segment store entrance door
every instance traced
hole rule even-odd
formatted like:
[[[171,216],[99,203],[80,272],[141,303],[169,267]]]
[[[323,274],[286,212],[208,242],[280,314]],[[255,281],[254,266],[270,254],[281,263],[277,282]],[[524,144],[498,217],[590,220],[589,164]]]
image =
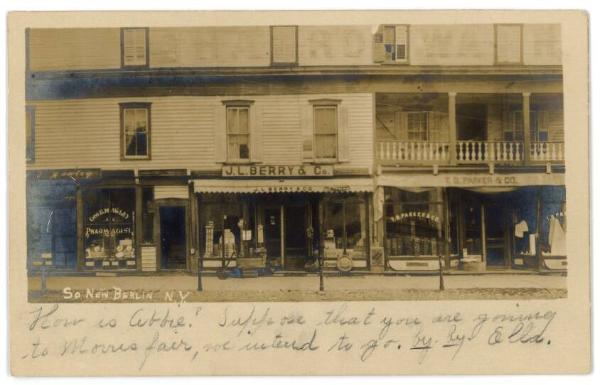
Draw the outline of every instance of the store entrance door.
[[[303,205],[284,206],[285,230],[285,270],[303,270],[305,266],[308,253],[307,246],[307,236],[306,232],[307,224],[307,207]]]
[[[186,269],[186,210],[185,206],[161,206],[159,210],[160,224],[160,233],[161,269]]]
[[[496,268],[501,268],[508,267],[508,259],[506,256],[506,233],[505,208],[503,205],[496,203],[492,203],[485,206],[485,234],[486,238],[485,242],[486,252],[486,263],[487,267]]]
[[[281,210],[281,206],[276,206],[272,207],[265,207],[264,212],[264,227],[265,247],[271,266],[278,266],[281,264],[282,250],[282,237],[281,216],[282,218]]]

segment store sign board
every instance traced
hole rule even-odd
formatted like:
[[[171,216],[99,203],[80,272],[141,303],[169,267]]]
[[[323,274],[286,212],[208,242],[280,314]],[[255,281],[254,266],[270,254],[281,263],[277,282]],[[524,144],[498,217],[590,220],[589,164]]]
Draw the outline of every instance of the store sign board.
[[[558,173],[546,174],[541,173],[533,174],[519,174],[514,173],[510,174],[475,175],[471,174],[433,175],[420,175],[416,176],[406,175],[392,175],[380,176],[378,179],[378,185],[382,186],[401,187],[517,187],[521,186],[564,185],[565,183],[564,174],[556,174]]]
[[[61,169],[59,170],[39,170],[31,171],[30,175],[37,179],[48,179],[52,180],[63,179],[96,179],[101,177],[101,169]]]
[[[222,176],[225,177],[329,177],[333,175],[333,166],[329,165],[229,165],[222,168]]]

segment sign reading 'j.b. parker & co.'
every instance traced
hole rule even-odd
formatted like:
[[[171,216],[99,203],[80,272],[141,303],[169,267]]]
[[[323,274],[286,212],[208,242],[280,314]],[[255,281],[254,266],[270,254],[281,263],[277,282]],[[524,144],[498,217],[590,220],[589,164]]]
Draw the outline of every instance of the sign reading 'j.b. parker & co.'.
[[[327,165],[233,165],[229,166],[224,166],[222,170],[222,176],[227,177],[311,177],[325,177],[333,175],[333,166]]]

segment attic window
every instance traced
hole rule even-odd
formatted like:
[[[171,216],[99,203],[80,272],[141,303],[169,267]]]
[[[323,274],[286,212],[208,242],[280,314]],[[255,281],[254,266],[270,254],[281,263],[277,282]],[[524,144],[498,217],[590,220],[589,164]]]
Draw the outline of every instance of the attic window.
[[[121,30],[122,52],[122,66],[148,66],[147,28],[124,28]]]
[[[408,25],[388,25],[383,27],[383,41],[385,53],[385,61],[390,62],[408,62]]]

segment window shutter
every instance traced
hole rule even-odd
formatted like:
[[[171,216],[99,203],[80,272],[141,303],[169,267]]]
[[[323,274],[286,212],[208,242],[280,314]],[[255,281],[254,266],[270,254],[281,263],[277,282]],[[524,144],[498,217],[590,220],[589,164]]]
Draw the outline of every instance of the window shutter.
[[[302,147],[303,159],[304,162],[312,162],[314,158],[313,145],[313,135],[314,131],[313,126],[314,126],[313,117],[313,105],[306,105],[302,107],[301,116]]]
[[[373,51],[373,62],[377,63],[381,63],[385,61],[385,48],[383,42],[383,26],[379,25],[377,32],[373,35],[373,43],[372,47]]]
[[[263,147],[262,124],[263,117],[262,112],[262,106],[252,106],[250,109],[250,126],[251,158],[252,162],[262,162],[263,154]]]
[[[214,113],[214,134],[215,162],[220,163],[224,163],[227,157],[226,150],[226,106],[216,106]]]
[[[349,140],[348,117],[348,109],[344,106],[339,106],[338,109],[338,161],[343,162],[347,162],[349,159]]]
[[[124,30],[124,39],[123,43],[124,61],[124,65],[146,65],[147,61],[146,54],[146,30],[142,28],[138,28],[134,29],[128,29]]]

